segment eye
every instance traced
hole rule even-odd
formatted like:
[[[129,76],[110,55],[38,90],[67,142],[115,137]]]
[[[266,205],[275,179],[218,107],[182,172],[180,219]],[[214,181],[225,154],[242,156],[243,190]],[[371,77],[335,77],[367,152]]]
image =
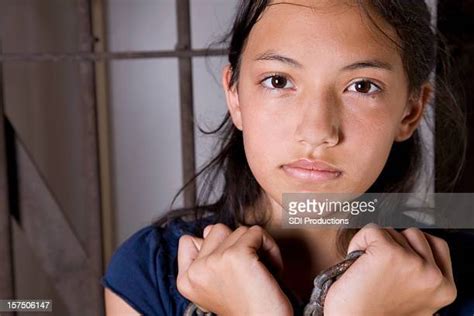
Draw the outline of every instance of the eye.
[[[264,87],[272,90],[279,89],[290,89],[294,87],[290,80],[289,81],[286,77],[279,75],[273,75],[264,79],[261,83]]]
[[[380,87],[372,82],[368,80],[360,80],[356,82],[355,82],[348,87],[347,90],[350,91],[365,94],[372,94],[381,91]]]

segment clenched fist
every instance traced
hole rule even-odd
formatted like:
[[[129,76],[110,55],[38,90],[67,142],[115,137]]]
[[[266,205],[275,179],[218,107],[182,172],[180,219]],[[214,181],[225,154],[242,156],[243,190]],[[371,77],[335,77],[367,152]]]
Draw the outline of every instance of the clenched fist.
[[[180,238],[178,252],[178,270],[177,287],[181,294],[204,310],[211,311],[219,315],[293,315],[292,306],[277,282],[262,260],[264,260],[277,271],[281,271],[283,267],[280,251],[273,238],[261,226],[240,227],[233,231],[223,224],[209,225],[204,229],[204,239],[185,235]]]
[[[366,316],[377,315],[392,316],[390,315],[431,316],[438,310],[454,301],[457,293],[454,281],[448,244],[442,239],[423,232],[415,228],[406,229],[400,233],[391,228],[383,229],[373,224],[369,224],[360,230],[350,242],[348,252],[356,250],[366,251],[330,288],[325,301],[325,316],[338,315],[362,315]]]

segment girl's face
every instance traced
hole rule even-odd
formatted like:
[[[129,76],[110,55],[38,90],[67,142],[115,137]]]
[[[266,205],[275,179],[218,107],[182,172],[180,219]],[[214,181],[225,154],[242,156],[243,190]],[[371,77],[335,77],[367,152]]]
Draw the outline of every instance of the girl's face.
[[[294,0],[282,3],[275,1],[265,11],[250,33],[241,57],[240,76],[236,85],[229,87],[230,67],[223,70],[223,81],[229,110],[235,126],[242,130],[246,156],[253,174],[266,193],[274,200],[281,202],[282,193],[291,192],[363,193],[373,184],[385,165],[393,142],[405,140],[410,137],[420,120],[429,94],[429,87],[425,86],[417,98],[408,96],[408,82],[397,47],[371,24],[357,6],[331,1]],[[301,159],[324,162],[338,172],[318,171],[292,168],[288,165]],[[387,34],[396,39],[394,31],[382,21],[377,21]]]

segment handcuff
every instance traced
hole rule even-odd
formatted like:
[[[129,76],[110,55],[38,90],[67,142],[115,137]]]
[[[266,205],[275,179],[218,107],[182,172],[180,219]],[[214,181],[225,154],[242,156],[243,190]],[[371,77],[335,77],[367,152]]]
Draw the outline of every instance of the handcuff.
[[[309,301],[304,308],[304,316],[324,316],[324,302],[330,287],[365,251],[360,250],[356,250],[349,253],[344,260],[324,270],[315,277],[313,283],[314,287]],[[190,302],[184,311],[183,316],[212,316],[217,315],[211,312],[206,312],[200,309],[197,305],[192,302]]]

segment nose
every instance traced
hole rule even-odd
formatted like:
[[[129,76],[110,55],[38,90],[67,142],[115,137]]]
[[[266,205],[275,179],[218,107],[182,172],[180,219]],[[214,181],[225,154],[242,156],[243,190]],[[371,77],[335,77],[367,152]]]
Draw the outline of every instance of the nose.
[[[328,91],[329,92],[319,92],[317,95],[313,94],[303,100],[300,107],[300,113],[298,123],[295,134],[297,141],[303,143],[307,144],[315,148],[322,145],[330,148],[340,142],[340,124],[339,111],[337,97]]]

